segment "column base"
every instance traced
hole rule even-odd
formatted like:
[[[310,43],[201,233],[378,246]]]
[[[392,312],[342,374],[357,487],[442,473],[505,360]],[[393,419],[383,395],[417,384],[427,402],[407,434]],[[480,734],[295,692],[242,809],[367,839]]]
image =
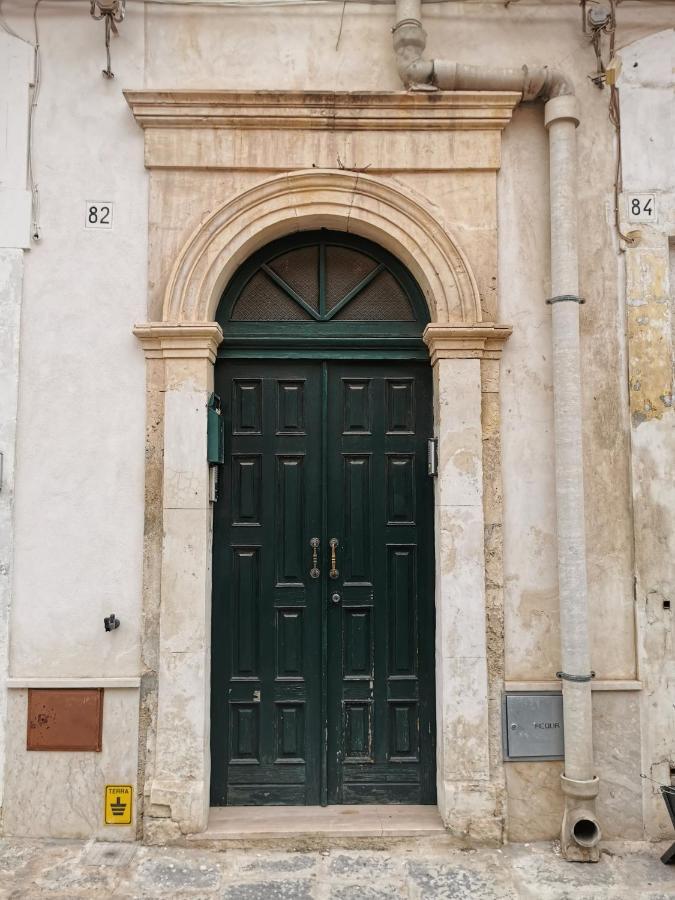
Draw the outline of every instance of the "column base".
[[[159,779],[153,781],[150,792],[150,797],[145,812],[144,832],[158,834],[165,831],[172,840],[181,835],[198,833],[204,831],[208,825],[209,802],[209,788],[202,782],[190,782]]]
[[[438,798],[438,808],[446,830],[453,835],[478,845],[499,846],[504,842],[504,819],[501,813],[501,804],[496,785],[483,781],[446,781],[439,783]]]

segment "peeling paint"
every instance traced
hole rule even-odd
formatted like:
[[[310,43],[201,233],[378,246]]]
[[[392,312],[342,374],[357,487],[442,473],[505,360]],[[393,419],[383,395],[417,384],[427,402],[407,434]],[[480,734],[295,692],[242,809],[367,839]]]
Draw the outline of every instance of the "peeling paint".
[[[668,258],[667,247],[661,250],[641,246],[627,252],[626,257],[627,327],[628,331],[630,408],[632,424],[635,429],[648,420],[661,418],[672,405],[672,366],[671,345],[672,323],[668,292]]]

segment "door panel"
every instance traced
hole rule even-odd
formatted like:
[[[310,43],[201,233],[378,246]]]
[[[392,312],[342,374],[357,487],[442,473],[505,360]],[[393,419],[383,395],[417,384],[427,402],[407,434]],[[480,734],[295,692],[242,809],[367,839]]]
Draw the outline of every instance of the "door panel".
[[[216,390],[223,402],[227,440],[221,495],[214,512],[213,592],[212,797],[213,804],[289,804],[403,802],[435,802],[434,697],[433,510],[432,482],[426,473],[426,442],[431,433],[431,369],[421,363],[291,362],[228,362],[216,367]],[[321,577],[311,578],[313,537],[321,539],[316,558]],[[334,566],[329,540],[336,538]]]
[[[320,535],[321,390],[318,364],[309,364],[229,362],[216,368],[216,390],[223,402],[227,443],[220,498],[214,510],[212,682],[212,803],[217,804],[318,804],[320,800],[320,688],[321,598],[320,581],[311,578],[311,538]]]
[[[334,363],[329,368],[327,462],[328,537],[339,540],[337,569],[340,573],[328,589],[340,599],[328,604],[328,800],[332,803],[404,802],[427,803],[435,801],[433,587],[433,485],[426,472],[426,442],[431,433],[431,369],[423,364]]]

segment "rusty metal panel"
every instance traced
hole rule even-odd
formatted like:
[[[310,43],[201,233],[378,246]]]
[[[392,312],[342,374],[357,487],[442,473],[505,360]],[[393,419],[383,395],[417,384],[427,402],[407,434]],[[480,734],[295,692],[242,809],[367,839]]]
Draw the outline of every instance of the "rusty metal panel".
[[[102,729],[103,689],[28,689],[27,749],[47,751],[93,751],[100,752],[102,748]]]

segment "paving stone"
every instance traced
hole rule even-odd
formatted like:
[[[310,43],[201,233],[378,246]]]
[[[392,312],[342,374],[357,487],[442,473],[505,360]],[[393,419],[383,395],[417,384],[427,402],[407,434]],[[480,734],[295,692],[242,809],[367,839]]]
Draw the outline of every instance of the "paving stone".
[[[35,849],[34,845],[0,841],[0,874],[3,878],[13,874],[25,866],[35,853]]]
[[[439,865],[431,865],[415,861],[408,863],[407,868],[414,885],[420,890],[417,896],[429,900],[478,900],[518,900],[518,895],[510,885],[503,883],[503,878],[497,869],[492,873],[485,871],[481,872],[460,863],[455,866]]]
[[[61,861],[38,872],[33,881],[32,889],[37,897],[41,891],[48,892],[51,897],[54,892],[62,892],[67,890],[71,897],[78,896],[90,897],[112,895],[119,879],[119,873],[116,869],[111,871],[88,867],[79,867],[76,857]]]
[[[637,886],[641,885],[656,891],[663,890],[665,885],[669,885],[671,890],[675,891],[675,866],[661,864],[658,854],[640,856],[620,857],[615,860],[615,864],[617,876],[622,882]]]
[[[375,887],[359,883],[360,884],[339,885],[331,887],[330,900],[396,900],[396,898],[407,898],[408,894],[407,890],[403,884],[382,884]]]
[[[251,883],[240,882],[236,884],[229,884],[220,895],[221,900],[316,900],[312,888],[312,882],[308,880],[288,880],[286,881],[263,881]]]
[[[599,864],[566,863],[551,844],[513,845],[498,849],[460,850],[408,847],[385,851],[335,849],[331,852],[225,851],[142,846],[137,844],[110,845],[106,842],[11,840],[0,839],[0,900],[151,900],[158,897],[174,900],[675,900],[675,868],[662,865],[659,856],[668,845],[608,845]]]
[[[512,850],[511,856],[514,875],[525,884],[536,884],[542,889],[550,888],[554,891],[570,890],[575,886],[588,889],[595,887],[606,889],[618,883],[614,865],[602,855],[598,863],[570,863],[557,854],[547,854],[518,847]]]
[[[125,867],[129,865],[136,855],[137,851],[137,845],[130,843],[100,842],[93,842],[84,847],[80,860],[83,865],[96,866]]]
[[[221,871],[219,866],[205,863],[201,857],[194,861],[190,860],[183,854],[174,859],[168,854],[158,859],[146,858],[138,866],[136,877],[139,885],[156,894],[175,896],[177,892],[200,891],[218,888],[221,882]]]
[[[373,875],[393,871],[398,868],[397,862],[387,855],[379,855],[342,854],[331,859],[330,864],[330,871],[335,874],[347,875],[352,874],[356,876]]]
[[[319,855],[300,853],[291,853],[283,854],[269,853],[264,855],[258,854],[254,859],[247,855],[239,864],[239,868],[243,871],[254,871],[275,873],[294,872],[303,871],[315,867],[321,859]]]

